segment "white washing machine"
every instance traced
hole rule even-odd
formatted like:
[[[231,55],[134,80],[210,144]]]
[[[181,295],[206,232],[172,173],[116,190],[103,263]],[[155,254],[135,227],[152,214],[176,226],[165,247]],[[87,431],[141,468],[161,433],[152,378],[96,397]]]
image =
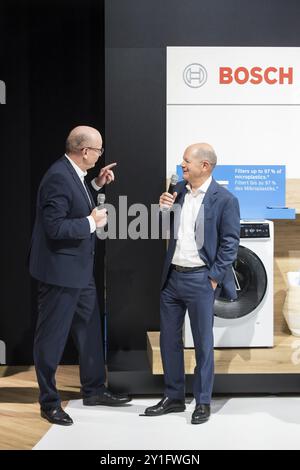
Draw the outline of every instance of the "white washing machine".
[[[259,221],[251,221],[241,220],[241,236],[237,259],[233,266],[238,298],[234,301],[230,301],[220,298],[215,301],[214,334],[214,347],[272,347],[274,339],[273,328],[273,272],[274,250],[274,229],[273,222],[267,220]],[[184,330],[184,347],[189,348],[194,347],[188,315],[186,315]]]

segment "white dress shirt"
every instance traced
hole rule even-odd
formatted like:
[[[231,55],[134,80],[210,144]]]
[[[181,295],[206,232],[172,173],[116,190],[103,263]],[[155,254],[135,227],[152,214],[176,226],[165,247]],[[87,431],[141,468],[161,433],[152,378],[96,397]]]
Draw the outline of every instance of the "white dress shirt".
[[[84,183],[84,179],[87,174],[87,171],[83,171],[74,161],[69,158],[67,154],[65,154],[65,156],[69,161],[76,172],[81,181],[85,191],[92,206],[90,196],[87,191],[86,187]],[[90,226],[90,233],[93,233],[96,229],[96,224],[94,218],[91,216],[87,216]],[[95,178],[91,183],[95,190],[98,191],[102,188],[95,183]]]
[[[173,264],[185,267],[189,267],[204,266],[205,264],[199,256],[195,238],[195,222],[205,195],[212,180],[211,175],[196,191],[192,192],[191,187],[187,184],[186,186],[187,190],[181,212],[175,252],[172,261]]]

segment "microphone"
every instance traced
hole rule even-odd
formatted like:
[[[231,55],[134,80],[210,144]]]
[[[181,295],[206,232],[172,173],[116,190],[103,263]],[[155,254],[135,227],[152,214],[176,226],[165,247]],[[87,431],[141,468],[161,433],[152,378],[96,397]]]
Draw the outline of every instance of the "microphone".
[[[99,210],[104,209],[104,205],[106,197],[105,194],[101,193],[102,194],[98,194],[97,199],[97,210]],[[97,237],[101,239],[102,231],[102,227],[96,227],[96,233]]]
[[[178,182],[178,178],[179,179],[177,174],[172,174],[169,187],[168,189],[168,193],[173,194],[174,192],[175,187]]]
[[[177,174],[172,174],[170,181],[169,187],[167,192],[173,195],[175,187],[179,179]],[[161,206],[161,210],[164,212],[168,211],[169,209],[169,207],[167,206]]]
[[[99,210],[104,208],[102,207],[100,207],[104,205],[106,197],[105,194],[101,193],[99,195],[98,193],[97,200],[97,209]]]

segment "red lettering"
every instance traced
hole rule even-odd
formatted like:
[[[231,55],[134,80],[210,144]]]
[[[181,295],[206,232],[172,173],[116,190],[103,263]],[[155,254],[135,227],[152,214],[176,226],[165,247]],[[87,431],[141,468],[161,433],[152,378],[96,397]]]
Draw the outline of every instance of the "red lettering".
[[[272,66],[268,67],[264,70],[260,67],[256,66],[249,69],[245,67],[241,66],[234,70],[230,67],[219,67],[219,84],[230,84],[234,82],[240,85],[246,84],[248,81],[252,84],[257,85],[263,82],[270,85],[273,85],[277,83],[282,84],[288,83],[289,84],[293,84],[293,67],[288,67],[287,71],[282,67],[277,68]]]
[[[233,80],[232,75],[232,69],[229,67],[220,67],[219,72],[220,72],[219,79],[219,83],[222,84],[227,84],[232,83]]]
[[[250,81],[251,83],[257,85],[255,84],[260,84],[262,81],[262,74],[261,76],[262,68],[260,67],[253,67],[251,70],[251,76],[254,77],[250,79]]]
[[[275,78],[271,79],[269,76],[270,73],[275,73],[277,72],[277,68],[273,67],[269,67],[265,70],[264,75],[264,79],[266,83],[271,85],[277,83],[278,80]]]
[[[284,79],[287,78],[288,80],[288,84],[293,84],[293,68],[291,67],[288,68],[288,72],[284,73],[284,69],[285,68],[281,67],[279,69],[279,83],[282,84],[284,83]]]
[[[239,67],[235,70],[234,75],[235,81],[239,84],[246,84],[249,79],[249,72],[247,68],[245,67]],[[241,72],[244,76],[242,79],[240,76]]]

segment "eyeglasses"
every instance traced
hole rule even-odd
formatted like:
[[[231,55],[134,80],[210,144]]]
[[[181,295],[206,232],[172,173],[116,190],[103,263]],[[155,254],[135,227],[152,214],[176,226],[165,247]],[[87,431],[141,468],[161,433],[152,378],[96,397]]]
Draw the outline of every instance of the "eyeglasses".
[[[98,152],[99,156],[99,157],[102,156],[103,152],[104,154],[104,147],[100,148],[86,147],[80,149],[83,150],[85,148],[93,150]]]

